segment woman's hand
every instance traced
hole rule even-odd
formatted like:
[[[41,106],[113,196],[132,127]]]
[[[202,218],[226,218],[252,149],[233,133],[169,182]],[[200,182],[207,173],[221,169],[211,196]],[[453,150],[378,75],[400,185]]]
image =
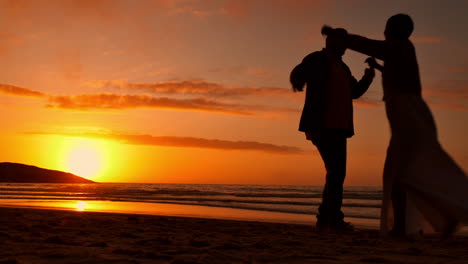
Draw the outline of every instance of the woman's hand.
[[[321,33],[322,35],[327,36],[331,35],[333,32],[334,30],[335,29],[327,25],[324,25],[322,28]]]

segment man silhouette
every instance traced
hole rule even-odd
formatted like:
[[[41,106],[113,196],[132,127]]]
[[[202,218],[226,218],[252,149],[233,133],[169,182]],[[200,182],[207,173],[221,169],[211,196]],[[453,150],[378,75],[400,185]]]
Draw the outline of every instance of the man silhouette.
[[[307,139],[311,141],[317,148],[323,160],[326,170],[326,181],[322,196],[322,202],[318,210],[316,227],[320,229],[342,231],[354,230],[352,225],[344,221],[344,215],[341,210],[343,195],[343,185],[346,174],[347,144],[347,139],[354,135],[352,99],[356,99],[363,95],[371,84],[375,74],[373,68],[368,68],[360,81],[355,80],[347,66],[342,60],[346,47],[343,40],[348,35],[345,29],[337,29],[326,37],[326,47],[320,51],[314,52],[306,56],[301,63],[294,68],[289,78],[294,91],[302,91],[305,84],[307,85],[305,102],[298,130],[305,133]]]

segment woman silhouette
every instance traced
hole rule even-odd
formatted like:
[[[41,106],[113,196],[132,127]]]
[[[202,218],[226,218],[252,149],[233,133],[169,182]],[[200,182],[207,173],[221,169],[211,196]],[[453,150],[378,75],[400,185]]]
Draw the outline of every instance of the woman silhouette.
[[[382,71],[382,78],[386,113],[391,127],[391,138],[387,153],[383,176],[383,186],[384,192],[381,217],[381,230],[385,233],[389,232],[397,236],[434,231],[449,235],[456,231],[460,224],[468,223],[468,179],[465,173],[442,148],[438,140],[435,122],[430,110],[421,95],[421,84],[419,74],[419,70],[414,47],[409,38],[413,30],[413,23],[410,17],[404,14],[398,14],[388,19],[384,33],[386,41],[371,40],[360,36],[348,34],[345,41],[348,48],[384,61],[384,66],[380,66],[372,59],[368,60],[370,65]],[[321,31],[326,34],[334,30],[325,25]]]

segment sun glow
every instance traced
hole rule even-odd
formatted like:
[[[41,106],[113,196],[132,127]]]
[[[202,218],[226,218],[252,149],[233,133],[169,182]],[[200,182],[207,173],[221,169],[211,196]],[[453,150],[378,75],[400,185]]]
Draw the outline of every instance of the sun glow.
[[[84,211],[86,209],[87,205],[85,201],[78,201],[76,205],[76,211]]]
[[[65,156],[65,166],[68,171],[79,176],[87,178],[94,178],[100,174],[103,170],[105,165],[104,157],[105,159],[104,150],[100,146],[99,142],[93,140],[85,139],[76,139],[68,146],[68,150]]]

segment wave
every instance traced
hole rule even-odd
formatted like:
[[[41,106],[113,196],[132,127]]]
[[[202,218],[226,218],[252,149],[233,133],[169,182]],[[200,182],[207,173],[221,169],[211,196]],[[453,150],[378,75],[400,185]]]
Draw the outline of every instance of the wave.
[[[151,196],[145,197],[117,196],[100,197],[98,196],[85,196],[81,194],[80,196],[65,196],[57,194],[52,194],[39,196],[23,194],[11,195],[13,194],[0,194],[1,199],[36,199],[34,200],[43,199],[66,200],[95,200],[118,201],[130,201],[153,202],[162,202],[162,201],[175,203],[180,202],[194,202],[198,203],[211,202],[216,202],[228,204],[240,203],[251,204],[285,205],[306,206],[316,206],[320,205],[320,201],[294,201],[290,200],[286,201],[262,200],[250,200],[228,199],[209,198],[197,197],[155,197]],[[376,202],[374,203],[347,203],[345,199],[343,206],[348,207],[357,207],[380,208],[380,203]]]
[[[96,199],[98,197],[76,197],[76,199],[63,199],[63,197],[27,197],[27,199],[18,197],[4,197],[3,199],[31,200],[52,201],[74,200],[87,201],[100,201],[123,202],[152,203],[177,204],[184,205],[192,205],[213,207],[217,207],[239,209],[250,210],[265,211],[283,213],[304,214],[309,215],[313,215],[317,214],[317,210],[318,202],[315,206],[305,207],[272,207],[271,204],[249,203],[235,203],[209,202],[203,202],[192,200],[188,201],[178,200],[146,200],[126,198]],[[362,208],[362,206],[354,204],[343,205],[342,209],[346,216],[358,218],[379,219],[378,214],[379,207],[368,207],[368,209],[376,209],[372,211],[352,210],[350,211],[351,208]]]
[[[322,194],[322,187],[316,186],[281,186],[247,185],[159,184],[124,184],[112,183],[90,184],[0,184],[0,199],[45,200],[85,200],[151,203],[160,203],[194,205],[266,211],[285,213],[306,214],[316,214],[317,207],[320,203]],[[382,194],[381,188],[369,187],[345,187],[344,193],[343,210],[346,216],[375,219],[379,219],[379,211]]]
[[[280,192],[231,192],[227,191],[223,192],[217,191],[193,190],[167,189],[152,190],[138,189],[126,189],[122,190],[116,189],[104,189],[106,188],[91,190],[88,187],[86,190],[78,189],[75,187],[69,187],[48,191],[43,190],[39,193],[68,193],[71,195],[74,193],[85,194],[90,194],[104,196],[126,195],[133,196],[158,196],[162,195],[173,196],[228,196],[250,198],[321,198],[322,194],[321,192],[309,192],[305,193],[287,192],[282,191]],[[382,194],[378,192],[371,193],[367,192],[360,193],[354,192],[344,192],[343,197],[347,199],[378,200],[382,199]],[[19,191],[18,188],[0,188],[0,195],[3,193],[11,193],[15,192],[22,193],[38,193],[36,188],[23,188]]]

